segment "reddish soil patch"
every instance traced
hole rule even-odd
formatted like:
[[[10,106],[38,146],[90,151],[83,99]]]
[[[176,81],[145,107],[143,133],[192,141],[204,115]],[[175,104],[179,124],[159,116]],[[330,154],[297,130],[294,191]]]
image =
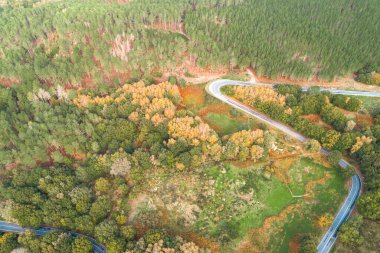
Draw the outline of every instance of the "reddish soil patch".
[[[204,104],[205,98],[205,94],[204,87],[200,86],[188,86],[184,88],[179,88],[180,93],[184,103],[186,104],[184,105],[199,106],[200,106]]]
[[[243,162],[236,160],[232,161],[229,162],[236,167],[243,169],[247,168],[255,164],[257,164],[257,161],[255,162],[251,160],[246,160],[248,161]]]
[[[224,104],[213,104],[211,105],[210,105],[201,109],[198,113],[198,114],[202,119],[204,121],[212,128],[216,131],[221,131],[221,127],[214,123],[207,120],[206,118],[207,114],[213,112],[211,113],[221,114],[229,116],[229,112],[230,108],[228,105]]]
[[[371,126],[374,124],[374,120],[369,113],[365,114],[362,114],[355,112],[348,111],[341,108],[339,108],[344,114],[347,117],[351,119],[355,119],[359,126]]]
[[[86,88],[90,88],[95,87],[95,84],[91,75],[87,74],[86,74],[82,76],[81,85],[81,87]]]
[[[285,183],[290,183],[291,179],[288,172],[293,163],[299,156],[298,153],[297,155],[293,155],[293,158],[288,158],[280,160],[275,161],[275,163],[274,165],[276,169],[274,171],[275,176],[282,182]]]
[[[219,252],[219,247],[217,243],[199,235],[193,232],[183,232],[177,231],[176,235],[177,234],[178,234],[187,241],[193,242],[201,248],[208,249],[212,250],[211,251],[211,253],[215,253]]]
[[[321,119],[319,115],[317,114],[311,114],[307,115],[303,116],[303,117],[311,122],[315,123],[321,121]]]
[[[300,237],[298,234],[297,236],[292,239],[289,244],[289,251],[293,253],[299,253],[300,247],[299,243]]]
[[[13,79],[2,77],[0,77],[0,84],[6,87],[10,87],[15,84],[18,84],[22,81],[14,79]]]
[[[225,104],[221,104],[217,103],[219,104],[212,104],[208,106],[201,109],[198,114],[199,114],[199,116],[203,118],[203,117],[207,116],[207,114],[211,112],[219,114],[229,115],[229,111],[231,108],[229,105]]]
[[[90,45],[92,40],[90,35],[85,35],[86,45]]]
[[[122,4],[126,4],[130,2],[130,0],[105,0],[106,2],[111,4],[114,3]]]
[[[112,69],[110,73],[105,77],[104,76],[104,80],[112,84],[114,79],[118,79],[119,80],[121,85],[125,84],[130,78],[130,73],[121,72],[115,71],[117,70]]]
[[[370,126],[374,125],[374,120],[371,116],[367,114],[367,115],[356,114],[356,120],[359,125]]]
[[[269,246],[270,237],[271,231],[274,225],[274,223],[278,224],[278,223],[283,221],[289,219],[289,214],[292,218],[299,208],[300,204],[293,204],[295,205],[290,205],[280,212],[279,216],[272,216],[265,219],[263,226],[258,229],[253,229],[249,231],[248,238],[240,244],[236,250],[237,253],[242,253],[266,252]]]
[[[308,84],[315,85],[317,84],[323,86],[333,85],[339,82],[345,81],[352,80],[352,77],[349,77],[343,78],[339,80],[330,81],[330,82],[320,80],[316,77],[311,78],[313,79],[305,80],[294,80],[284,76],[278,77],[278,78],[274,80],[266,76],[257,76],[255,71],[253,70],[254,74],[255,73],[257,80],[257,81],[261,82],[265,82],[276,83],[276,82],[293,84],[303,85]]]
[[[331,176],[331,175],[328,171],[324,171],[323,177],[315,181],[314,180],[310,180],[306,183],[305,188],[305,199],[314,198],[314,190],[317,185],[321,185],[326,184],[327,180],[332,177]]]
[[[250,71],[255,75],[255,79],[259,82],[280,83],[291,84],[295,84],[305,86],[316,86],[314,85],[329,87],[340,88],[345,89],[349,88],[366,91],[379,91],[379,86],[373,85],[369,85],[357,82],[353,78],[353,76],[349,76],[332,81],[328,82],[327,81],[323,81],[315,77],[309,80],[293,80],[287,77],[279,77],[274,80],[269,78],[265,76],[257,76],[255,70],[251,69]]]
[[[313,123],[316,123],[327,129],[332,129],[332,127],[326,123],[321,119],[320,115],[316,114],[309,114],[307,115],[303,115],[300,117],[304,118]]]
[[[161,20],[158,20],[152,24],[148,25],[145,25],[145,28],[157,29],[158,30],[166,31],[180,33],[185,35],[184,26],[182,22],[172,22],[172,23],[160,21]]]
[[[208,124],[211,128],[217,132],[221,132],[222,130],[222,128],[216,124],[209,121],[205,119],[203,119],[204,122]]]

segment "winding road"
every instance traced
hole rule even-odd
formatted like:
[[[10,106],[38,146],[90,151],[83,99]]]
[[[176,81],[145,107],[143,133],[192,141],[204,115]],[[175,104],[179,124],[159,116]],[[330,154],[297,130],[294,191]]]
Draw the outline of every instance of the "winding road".
[[[224,86],[229,85],[240,86],[263,85],[268,85],[272,86],[275,84],[266,83],[246,82],[222,79],[211,83],[205,88],[209,93],[216,98],[266,123],[282,131],[296,139],[302,142],[306,142],[308,138],[290,128],[283,124],[273,120],[266,116],[251,109],[243,104],[229,98],[221,93],[220,89]],[[354,175],[352,178],[351,189],[335,218],[333,222],[324,235],[317,248],[318,253],[328,253],[331,249],[336,239],[338,230],[343,223],[350,215],[361,192],[361,187],[362,183],[359,175]],[[380,97],[380,92],[344,91],[346,90],[326,89],[321,89],[321,91],[328,91],[334,94],[338,94],[354,96]],[[345,169],[351,165],[343,159],[338,162],[340,166]],[[330,152],[322,148],[321,153],[329,156]],[[302,90],[307,91],[306,87]]]
[[[36,233],[37,236],[42,236],[52,231],[62,231],[62,230],[49,227],[44,227],[36,229],[30,228],[23,228],[16,224],[2,221],[0,221],[0,231],[3,232],[23,233],[27,230],[30,230]],[[73,237],[77,237],[82,236],[88,239],[92,243],[94,252],[99,253],[106,253],[106,248],[102,245],[96,242],[93,238],[74,232],[63,231],[63,232],[68,233]]]

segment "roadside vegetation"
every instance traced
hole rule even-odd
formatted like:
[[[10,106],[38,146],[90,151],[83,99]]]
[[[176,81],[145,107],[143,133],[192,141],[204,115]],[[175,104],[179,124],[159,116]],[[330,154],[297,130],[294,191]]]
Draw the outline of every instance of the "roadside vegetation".
[[[320,92],[318,87],[311,87],[308,92],[302,92],[300,87],[292,85],[277,85],[272,88],[259,86],[247,87],[227,86],[223,88],[225,93],[251,106],[257,110],[269,115],[273,119],[286,123],[312,139],[308,144],[309,148],[316,147],[317,151],[321,146],[331,151],[328,161],[335,167],[343,155],[349,156],[356,161],[364,178],[364,187],[365,191],[358,201],[358,209],[361,216],[367,219],[367,223],[379,220],[379,213],[375,210],[379,209],[378,198],[379,194],[379,165],[378,160],[380,156],[379,149],[379,130],[380,124],[379,117],[376,113],[368,114],[363,107],[363,102],[357,97],[351,97],[340,95],[334,95],[327,92]],[[364,245],[364,238],[361,234],[364,230],[362,218],[360,216],[353,221],[349,221],[342,228],[342,232],[339,241],[346,247],[352,247],[357,250]],[[324,124],[311,119],[308,115],[316,115]],[[343,172],[347,175],[354,173],[353,168],[349,168]],[[367,250],[372,250],[373,244],[366,242]],[[365,113],[369,120],[360,120]],[[309,239],[303,242],[308,245],[313,239]],[[366,104],[372,99],[367,98]]]

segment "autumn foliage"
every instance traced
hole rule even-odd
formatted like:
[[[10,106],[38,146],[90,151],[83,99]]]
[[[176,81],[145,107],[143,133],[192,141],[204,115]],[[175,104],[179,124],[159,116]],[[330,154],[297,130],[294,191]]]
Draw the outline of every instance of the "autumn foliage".
[[[235,97],[240,100],[246,101],[247,103],[252,104],[256,101],[254,100],[259,100],[262,102],[272,102],[284,106],[285,104],[286,97],[285,96],[278,93],[273,89],[271,87],[261,86],[249,86],[251,87],[243,86],[235,86],[234,89]]]

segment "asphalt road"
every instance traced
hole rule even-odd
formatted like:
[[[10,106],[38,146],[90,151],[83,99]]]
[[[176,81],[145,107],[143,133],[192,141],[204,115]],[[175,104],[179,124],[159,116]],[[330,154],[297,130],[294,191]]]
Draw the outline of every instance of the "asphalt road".
[[[296,139],[302,142],[306,142],[309,139],[283,124],[273,120],[262,114],[257,112],[242,104],[225,96],[221,93],[220,88],[226,85],[244,86],[257,85],[268,85],[272,86],[275,84],[264,83],[246,82],[222,79],[215,81],[208,85],[207,89],[209,93],[218,99],[253,116],[258,119],[282,131]],[[352,182],[350,191],[335,218],[333,222],[324,235],[317,248],[318,253],[326,253],[330,251],[336,239],[338,230],[343,223],[350,215],[361,192],[361,186],[362,184],[360,176],[354,175],[352,178]],[[344,91],[346,90],[326,89],[320,89],[324,91],[328,91],[334,94],[338,94],[356,96],[376,97],[380,97],[380,92]],[[351,165],[343,159],[338,162],[340,166],[345,169]],[[329,156],[329,151],[322,148],[321,153]],[[309,88],[303,88],[304,92]]]
[[[28,229],[36,233],[37,236],[41,236],[46,234],[52,231],[61,231],[61,230],[53,228],[48,227],[44,227],[36,229],[30,228],[23,228],[17,225],[17,224],[1,221],[0,222],[0,231],[3,232],[23,233],[24,232]],[[63,231],[64,232],[69,233],[71,236],[76,237],[81,236],[85,237],[90,240],[93,246],[93,248],[94,252],[99,253],[106,253],[106,248],[100,244],[96,242],[93,238],[73,232]]]

